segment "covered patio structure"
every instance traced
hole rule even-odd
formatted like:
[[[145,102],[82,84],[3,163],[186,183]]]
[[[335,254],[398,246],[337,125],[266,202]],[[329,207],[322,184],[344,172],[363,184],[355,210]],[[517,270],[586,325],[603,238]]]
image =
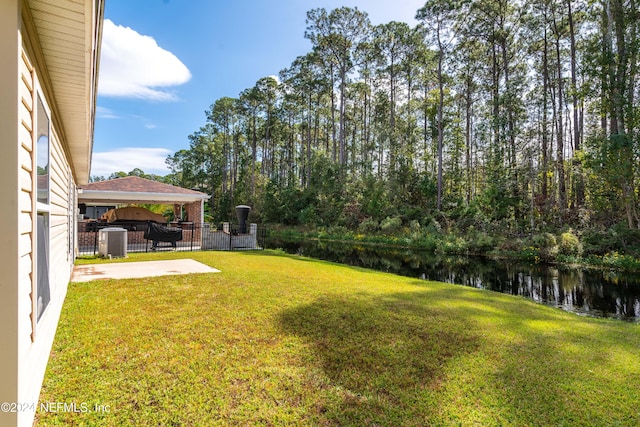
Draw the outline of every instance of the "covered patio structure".
[[[204,222],[204,202],[211,197],[204,193],[134,176],[129,176],[110,180],[90,183],[83,186],[79,189],[78,196],[79,212],[78,223],[77,253],[81,254],[95,250],[97,238],[99,213],[103,213],[107,208],[135,204],[164,204],[173,206],[174,220],[169,225],[180,228],[188,235],[188,242],[192,250],[194,245],[201,246],[202,236],[202,226]],[[130,230],[128,237],[128,245],[144,243],[143,230],[136,228]]]

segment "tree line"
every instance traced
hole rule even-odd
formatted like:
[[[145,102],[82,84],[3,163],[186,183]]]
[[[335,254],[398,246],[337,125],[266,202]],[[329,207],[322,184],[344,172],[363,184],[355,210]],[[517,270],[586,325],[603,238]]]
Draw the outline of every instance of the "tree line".
[[[563,227],[607,227],[620,222],[631,229],[640,226],[638,211],[638,132],[640,128],[637,99],[639,13],[634,0],[429,0],[415,14],[420,24],[413,27],[401,21],[372,26],[366,13],[356,8],[314,9],[307,13],[305,37],[312,43],[312,51],[297,58],[277,76],[263,77],[236,97],[218,98],[205,113],[205,123],[189,136],[189,147],[167,158],[172,183],[189,188],[198,188],[212,195],[211,213],[218,220],[228,219],[235,204],[251,204],[259,221],[297,225],[357,227],[364,222],[374,224],[397,217],[405,224],[413,222],[499,229],[517,233]]]

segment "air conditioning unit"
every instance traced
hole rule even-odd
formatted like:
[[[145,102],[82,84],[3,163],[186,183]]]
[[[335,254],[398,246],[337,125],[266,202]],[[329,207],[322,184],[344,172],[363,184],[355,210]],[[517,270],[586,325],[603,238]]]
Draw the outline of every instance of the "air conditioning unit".
[[[127,230],[120,227],[107,227],[99,231],[99,255],[103,257],[127,257]]]

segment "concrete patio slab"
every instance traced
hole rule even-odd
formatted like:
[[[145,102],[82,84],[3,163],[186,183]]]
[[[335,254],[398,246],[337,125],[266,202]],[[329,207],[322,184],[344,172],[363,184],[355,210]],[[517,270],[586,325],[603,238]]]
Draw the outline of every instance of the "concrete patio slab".
[[[216,273],[221,271],[191,259],[181,259],[179,260],[145,261],[146,262],[128,262],[81,265],[75,266],[70,282],[84,282],[99,279],[122,279],[152,277],[168,275],[178,275],[196,273]]]

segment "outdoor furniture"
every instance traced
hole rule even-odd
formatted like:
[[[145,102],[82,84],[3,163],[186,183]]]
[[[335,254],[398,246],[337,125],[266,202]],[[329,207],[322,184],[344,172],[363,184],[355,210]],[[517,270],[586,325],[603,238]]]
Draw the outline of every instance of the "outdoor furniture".
[[[147,241],[152,240],[152,250],[157,250],[159,242],[168,242],[172,248],[176,249],[177,245],[176,242],[182,240],[182,229],[173,227],[168,227],[148,220],[146,231],[145,229],[144,237]]]

